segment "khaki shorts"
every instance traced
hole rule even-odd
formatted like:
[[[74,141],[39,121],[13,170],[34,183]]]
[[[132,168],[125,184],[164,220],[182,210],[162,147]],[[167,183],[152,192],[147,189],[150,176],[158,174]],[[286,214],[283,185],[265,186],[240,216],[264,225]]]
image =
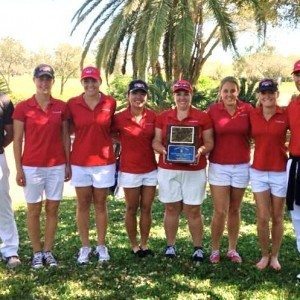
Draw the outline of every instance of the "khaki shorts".
[[[163,203],[174,203],[182,200],[184,204],[193,205],[201,205],[205,197],[206,183],[206,173],[205,169],[194,171],[173,170],[158,168],[159,199]]]

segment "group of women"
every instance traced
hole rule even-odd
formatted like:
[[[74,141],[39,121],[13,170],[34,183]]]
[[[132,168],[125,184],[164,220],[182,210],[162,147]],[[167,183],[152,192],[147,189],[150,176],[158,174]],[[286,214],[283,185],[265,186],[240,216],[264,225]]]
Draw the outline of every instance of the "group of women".
[[[17,181],[24,189],[28,209],[27,220],[29,236],[33,250],[32,268],[41,268],[44,264],[55,267],[57,263],[52,251],[57,222],[58,205],[62,195],[63,181],[71,179],[71,184],[75,187],[77,198],[76,220],[81,243],[77,260],[79,264],[88,264],[92,251],[89,239],[89,217],[91,204],[94,204],[97,235],[97,246],[95,252],[100,262],[108,261],[110,257],[105,240],[108,221],[106,203],[108,188],[114,185],[116,164],[113,144],[116,140],[121,146],[118,186],[123,188],[126,202],[125,225],[133,255],[140,257],[154,254],[148,245],[151,222],[151,209],[158,183],[159,199],[165,205],[164,226],[167,242],[165,257],[176,257],[176,238],[180,216],[182,211],[186,217],[193,244],[191,254],[193,261],[201,261],[205,258],[202,245],[203,233],[203,224],[200,206],[205,198],[206,184],[206,164],[209,159],[208,176],[214,209],[211,226],[212,250],[209,258],[211,263],[219,263],[221,258],[220,245],[226,222],[228,231],[228,250],[226,256],[232,262],[241,263],[242,259],[237,249],[240,221],[240,209],[245,190],[250,180],[257,208],[257,227],[262,256],[256,265],[259,270],[269,266],[278,271],[281,267],[278,258],[283,232],[283,217],[286,189],[286,166],[287,160],[286,137],[287,129],[291,130],[290,152],[291,156],[290,168],[293,178],[289,180],[289,191],[293,222],[297,235],[298,247],[300,252],[300,208],[299,172],[300,140],[299,133],[300,99],[293,100],[286,111],[276,104],[279,95],[277,83],[270,79],[260,81],[257,92],[258,104],[256,108],[238,99],[239,85],[235,77],[226,77],[221,81],[218,100],[208,108],[207,112],[203,112],[192,106],[192,86],[187,80],[178,80],[173,84],[174,107],[158,114],[147,108],[148,86],[143,80],[134,80],[129,84],[127,93],[128,107],[115,115],[116,101],[100,91],[101,77],[98,69],[91,66],[82,69],[81,80],[84,92],[65,103],[52,97],[51,90],[54,80],[54,72],[51,66],[42,64],[34,70],[35,95],[17,105],[14,114],[14,149],[17,171]],[[184,163],[169,160],[170,126],[194,128],[196,146],[194,163]],[[46,224],[43,244],[40,239],[40,217],[44,193],[45,197]],[[300,61],[294,65],[293,75],[296,85],[300,91]],[[251,140],[254,144],[253,164],[250,168]],[[74,135],[74,140],[71,148],[70,136]],[[139,225],[136,217],[140,210]],[[158,164],[154,153],[159,155]]]

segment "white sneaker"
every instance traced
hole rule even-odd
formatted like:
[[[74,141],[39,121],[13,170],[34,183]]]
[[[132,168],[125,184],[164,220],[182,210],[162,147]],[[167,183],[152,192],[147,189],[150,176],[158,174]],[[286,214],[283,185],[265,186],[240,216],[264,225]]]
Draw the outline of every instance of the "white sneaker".
[[[32,260],[31,267],[34,269],[39,269],[43,267],[43,253],[39,251],[39,252],[34,253]]]
[[[103,245],[99,245],[98,247],[97,245],[95,252],[98,257],[98,262],[102,262],[109,261],[110,259],[110,255],[109,255],[107,247]]]
[[[79,252],[78,254],[77,263],[80,264],[87,264],[89,263],[89,259],[91,254],[91,248],[89,247],[81,247]]]
[[[58,265],[57,261],[53,255],[51,251],[47,251],[43,253],[44,257],[44,260],[45,264],[51,267],[57,267]]]

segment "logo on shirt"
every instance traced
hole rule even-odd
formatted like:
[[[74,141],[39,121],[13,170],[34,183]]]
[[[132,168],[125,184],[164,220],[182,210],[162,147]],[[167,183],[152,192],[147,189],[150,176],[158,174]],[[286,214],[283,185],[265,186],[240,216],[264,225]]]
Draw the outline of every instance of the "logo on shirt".
[[[61,114],[63,112],[61,111],[52,111],[52,113],[57,114]]]
[[[276,123],[286,123],[282,120],[275,120]]]
[[[105,108],[103,108],[100,110],[110,112],[112,110]]]

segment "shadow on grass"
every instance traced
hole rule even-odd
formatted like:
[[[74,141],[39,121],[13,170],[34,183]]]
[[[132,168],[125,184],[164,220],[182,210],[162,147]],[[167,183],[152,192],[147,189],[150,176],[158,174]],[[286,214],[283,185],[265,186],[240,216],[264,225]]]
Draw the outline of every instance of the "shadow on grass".
[[[76,266],[76,256],[80,243],[76,230],[75,217],[75,200],[66,198],[61,204],[60,211],[60,220],[55,243],[55,252],[61,265],[56,269],[47,268],[37,271],[31,270],[29,265],[31,250],[27,235],[25,209],[21,208],[16,211],[16,217],[21,241],[20,252],[23,264],[17,271],[7,271],[2,264],[0,270],[1,285],[6,288],[0,290],[0,298],[11,299],[176,299],[180,298],[195,299],[248,299],[252,298],[267,299],[276,299],[283,298],[296,299],[300,297],[299,287],[294,280],[299,264],[293,234],[285,234],[281,252],[281,261],[283,268],[281,272],[276,272],[268,269],[260,273],[254,266],[260,255],[255,228],[255,209],[252,201],[246,201],[243,205],[243,219],[242,232],[239,242],[239,249],[244,261],[241,265],[231,263],[225,258],[227,241],[226,235],[222,243],[223,248],[221,264],[211,265],[206,258],[204,263],[196,264],[189,259],[193,250],[185,219],[181,218],[176,247],[178,256],[175,260],[164,258],[163,253],[165,242],[163,227],[163,206],[156,200],[153,207],[153,219],[152,234],[150,245],[155,252],[155,256],[142,259],[136,258],[131,255],[127,237],[124,226],[124,201],[112,199],[108,201],[110,218],[107,239],[112,260],[107,264],[97,266],[96,257],[92,258],[91,264],[85,267]],[[209,227],[212,209],[211,202],[208,198],[203,205],[202,212],[204,216],[205,229],[204,236],[204,246],[209,252],[210,246],[210,231]],[[93,214],[91,214],[91,241],[95,246],[96,235]]]

